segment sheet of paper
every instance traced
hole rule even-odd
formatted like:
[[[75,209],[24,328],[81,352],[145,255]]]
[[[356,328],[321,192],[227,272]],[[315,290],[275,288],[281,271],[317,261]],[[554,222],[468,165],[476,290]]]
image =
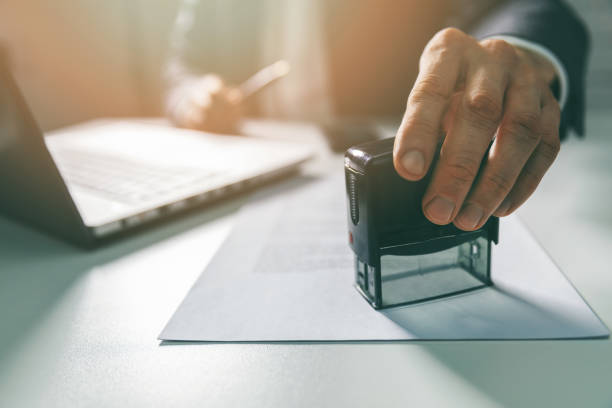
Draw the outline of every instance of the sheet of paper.
[[[353,255],[347,244],[346,216],[343,177],[333,177],[324,180],[298,179],[259,194],[241,211],[235,228],[186,297],[158,338],[164,340],[234,342],[275,341],[378,341],[427,339],[436,340],[597,338],[609,336],[608,330],[517,218],[510,217],[502,221],[500,228],[500,244],[493,249],[492,274],[494,286],[460,295],[409,306],[376,311],[354,289]]]

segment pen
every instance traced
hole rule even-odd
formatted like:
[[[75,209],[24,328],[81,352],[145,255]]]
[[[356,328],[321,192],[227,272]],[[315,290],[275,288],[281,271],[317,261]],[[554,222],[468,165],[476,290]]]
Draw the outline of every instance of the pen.
[[[290,70],[290,64],[285,60],[279,60],[272,64],[265,67],[258,71],[240,85],[239,88],[242,93],[243,100],[255,94],[273,82],[287,75]]]

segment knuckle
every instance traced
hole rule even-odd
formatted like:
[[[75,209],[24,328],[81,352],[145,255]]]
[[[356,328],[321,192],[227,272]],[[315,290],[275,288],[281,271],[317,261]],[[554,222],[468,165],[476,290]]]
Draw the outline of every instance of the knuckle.
[[[502,114],[502,103],[500,99],[495,97],[489,92],[480,91],[467,98],[465,102],[467,111],[473,116],[489,124],[497,124]]]
[[[522,184],[521,186],[523,191],[531,192],[535,191],[541,180],[542,176],[540,173],[536,172],[534,168],[529,167],[524,169],[521,176],[522,180],[521,179]]]
[[[539,153],[546,161],[548,165],[552,164],[556,158],[560,150],[560,139],[556,138],[552,140],[543,140],[540,144],[539,149]]]
[[[446,161],[446,171],[455,184],[465,185],[466,184],[471,184],[477,175],[480,162],[470,156],[464,155],[458,155]]]
[[[427,47],[426,52],[422,53],[422,54],[419,60],[419,67],[422,71],[429,67],[434,67],[442,65],[449,61],[453,60],[458,56],[457,47],[452,45],[444,44],[438,44],[434,43],[434,44]]]
[[[521,63],[517,68],[513,80],[514,83],[517,88],[522,91],[529,90],[536,88],[540,88],[542,81],[541,77],[533,66],[525,63]]]
[[[441,30],[435,34],[434,38],[434,43],[437,43],[445,45],[463,41],[467,35],[458,29],[453,27],[448,27]]]
[[[537,88],[536,84],[541,81],[541,78],[535,69],[531,66],[525,66],[520,70],[523,84],[526,86]]]
[[[485,190],[491,194],[496,196],[500,196],[505,194],[510,191],[514,183],[513,179],[504,174],[499,172],[488,174],[482,175],[482,184]]]
[[[418,83],[410,94],[409,101],[416,102],[420,102],[427,101],[431,99],[447,99],[450,95],[449,90],[444,86],[442,78],[434,74],[428,74],[420,79]]]
[[[554,144],[559,143],[559,131],[560,117],[551,116],[548,120],[541,124],[541,141],[549,141]]]
[[[551,113],[553,125],[554,129],[558,129],[560,123],[561,117],[561,109],[559,104],[557,100],[553,98],[553,102],[551,104]]]
[[[538,131],[538,126],[540,118],[539,114],[535,112],[521,112],[510,115],[506,130],[514,137],[517,138],[526,143],[537,143],[540,139],[540,134]]]
[[[506,61],[510,60],[513,61],[517,59],[517,54],[515,48],[510,44],[504,40],[500,39],[491,39],[483,43],[483,47],[496,59],[501,59]]]
[[[557,100],[551,94],[547,101],[549,101],[542,111],[542,117],[540,125],[542,139],[559,140],[559,130],[561,118],[561,109],[559,104]]]

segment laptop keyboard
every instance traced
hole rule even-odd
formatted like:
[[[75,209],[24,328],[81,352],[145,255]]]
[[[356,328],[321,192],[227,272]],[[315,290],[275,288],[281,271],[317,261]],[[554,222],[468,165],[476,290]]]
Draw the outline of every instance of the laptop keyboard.
[[[168,196],[178,191],[197,186],[205,187],[218,173],[213,171],[199,168],[156,165],[110,154],[61,148],[63,149],[54,149],[53,154],[60,171],[67,182],[103,195],[109,198],[128,203],[140,203],[156,199],[162,196]]]

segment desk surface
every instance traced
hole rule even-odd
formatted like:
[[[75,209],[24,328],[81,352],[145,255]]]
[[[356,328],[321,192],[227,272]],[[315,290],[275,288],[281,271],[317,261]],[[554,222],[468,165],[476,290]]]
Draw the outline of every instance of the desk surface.
[[[0,407],[131,406],[284,407],[395,406],[494,406],[612,406],[612,340],[562,341],[413,342],[373,344],[205,344],[160,345],[156,337],[231,228],[234,214],[243,201],[237,199],[93,252],[84,252],[0,217]],[[556,164],[545,178],[539,190],[519,214],[568,277],[608,326],[612,328],[612,276],[610,265],[612,245],[612,167],[610,163],[612,118],[604,115],[590,115],[587,140],[566,143]]]

